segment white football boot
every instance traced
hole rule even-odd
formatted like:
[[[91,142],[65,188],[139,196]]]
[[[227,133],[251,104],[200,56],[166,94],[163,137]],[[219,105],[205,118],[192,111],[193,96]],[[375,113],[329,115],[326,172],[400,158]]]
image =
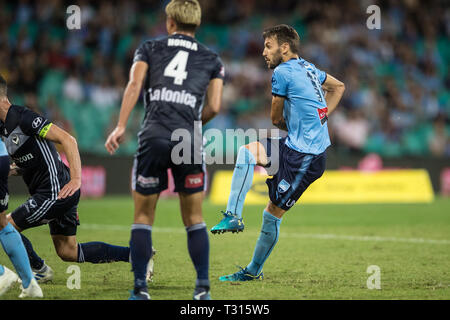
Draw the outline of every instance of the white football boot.
[[[153,282],[154,270],[154,257],[156,253],[156,251],[152,245],[152,256],[149,261],[147,267],[147,271],[146,278],[147,282]]]
[[[44,263],[43,267],[40,269],[33,269],[32,267],[32,271],[34,275],[34,276],[38,283],[45,283],[53,280],[54,273],[52,269],[48,265]]]
[[[22,291],[20,295],[19,294],[19,298],[43,298],[43,294],[42,290],[38,284],[35,278],[33,278],[27,288],[23,288],[23,284],[21,284],[21,287]]]
[[[9,290],[19,279],[18,275],[14,272],[7,268],[8,267],[3,266],[4,268],[4,272],[0,277],[0,296],[1,296]]]

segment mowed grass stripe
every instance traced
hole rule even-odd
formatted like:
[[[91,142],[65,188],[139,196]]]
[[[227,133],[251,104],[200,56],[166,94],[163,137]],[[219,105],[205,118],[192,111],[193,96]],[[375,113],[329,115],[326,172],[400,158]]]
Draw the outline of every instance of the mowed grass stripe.
[[[335,240],[358,241],[381,242],[393,242],[408,243],[427,244],[450,245],[450,240],[441,240],[421,238],[404,238],[392,237],[370,236],[341,235],[333,234],[308,234],[288,232],[280,233],[280,237],[293,238],[319,239],[322,240]],[[86,224],[82,224],[82,229],[99,230],[122,231],[130,232],[130,226],[116,225]],[[158,227],[152,227],[153,232],[172,233],[185,233],[186,231],[182,228]],[[245,233],[249,233],[256,236],[260,233],[251,231]]]

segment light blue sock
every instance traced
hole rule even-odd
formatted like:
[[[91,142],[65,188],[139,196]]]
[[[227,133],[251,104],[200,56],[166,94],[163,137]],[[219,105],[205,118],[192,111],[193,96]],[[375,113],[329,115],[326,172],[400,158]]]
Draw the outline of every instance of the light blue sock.
[[[2,245],[4,250],[9,257],[23,283],[23,287],[26,288],[28,287],[33,277],[33,275],[27,253],[21,239],[20,235],[9,222],[4,229],[0,230],[0,241]]]
[[[5,271],[3,265],[0,265],[0,276],[4,274]]]
[[[228,201],[227,207],[227,211],[237,215],[240,219],[242,216],[242,212],[245,198],[252,185],[253,176],[254,172],[254,168],[256,164],[256,161],[253,155],[248,149],[243,146],[239,150],[238,155],[233,173],[231,185],[231,190]]]
[[[261,271],[265,262],[269,256],[278,240],[279,235],[280,225],[282,220],[274,216],[268,212],[264,210],[262,227],[260,235],[256,244],[252,260],[247,267],[248,272],[253,275],[258,275]]]

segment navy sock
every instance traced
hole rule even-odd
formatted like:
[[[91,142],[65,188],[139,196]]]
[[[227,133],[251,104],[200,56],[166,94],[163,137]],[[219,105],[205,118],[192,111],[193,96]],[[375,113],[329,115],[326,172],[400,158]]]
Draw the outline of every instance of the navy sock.
[[[134,287],[135,293],[142,289],[146,289],[147,285],[146,278],[147,266],[152,254],[152,245],[151,232],[152,228],[150,225],[142,224],[133,224],[131,230],[130,249],[132,269],[134,273]]]
[[[205,222],[204,223],[196,224],[186,228],[187,234],[187,244],[189,253],[197,273],[197,279],[196,286],[207,287],[209,290],[209,240]]]
[[[90,242],[78,244],[78,255],[77,262],[103,263],[116,262],[120,261],[129,262],[130,248],[126,247],[111,245],[106,243],[100,242]]]
[[[40,258],[34,250],[32,245],[30,241],[22,234],[20,234],[30,262],[31,267],[34,269],[40,270],[43,266],[44,264],[44,260]]]

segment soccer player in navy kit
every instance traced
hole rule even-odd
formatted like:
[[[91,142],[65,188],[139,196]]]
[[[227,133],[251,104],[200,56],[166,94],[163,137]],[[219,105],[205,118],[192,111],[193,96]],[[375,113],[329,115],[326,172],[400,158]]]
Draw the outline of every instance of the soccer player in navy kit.
[[[7,85],[5,80],[0,76],[0,134],[3,138],[8,152],[17,167],[10,171],[13,174],[21,175],[28,188],[30,198],[6,217],[8,221],[18,232],[45,224],[49,225],[51,235],[56,252],[63,261],[101,263],[119,261],[129,262],[129,247],[115,246],[100,242],[77,243],[76,232],[79,222],[77,208],[80,196],[81,176],[81,162],[76,140],[69,134],[40,115],[25,107],[11,104],[7,97]],[[36,278],[43,281],[52,280],[53,272],[35,252],[30,241],[21,233],[22,240],[27,252],[31,266]],[[70,164],[70,169],[63,163],[53,143],[60,143]]]
[[[279,169],[275,172],[268,172],[272,177],[266,180],[269,190],[269,201],[263,213],[263,220],[261,232],[256,244],[252,260],[246,267],[233,274],[220,277],[220,281],[245,281],[263,278],[262,269],[264,263],[277,243],[282,215],[292,207],[309,185],[322,176],[325,169],[326,155],[325,150],[330,144],[326,117],[337,107],[345,89],[344,84],[333,77],[318,69],[314,65],[299,57],[299,37],[295,29],[287,25],[279,25],[265,30],[263,34],[264,42],[263,56],[269,68],[274,70],[272,78],[272,96],[271,115],[272,123],[280,129],[289,132],[286,138],[271,138],[251,143],[242,147],[239,151],[232,179],[231,191],[226,211],[223,220],[210,230],[215,233],[243,231],[242,209],[245,197],[251,186],[255,164]],[[278,162],[275,166],[274,161]]]
[[[187,231],[188,250],[197,273],[197,278],[193,298],[199,300],[210,299],[209,266],[209,238],[202,214],[203,193],[205,185],[205,170],[202,158],[202,145],[193,141],[201,141],[201,126],[215,116],[219,111],[222,94],[224,71],[223,65],[218,55],[195,40],[195,32],[201,21],[201,9],[197,0],[172,0],[166,7],[168,36],[158,39],[145,41],[136,51],[130,74],[130,78],[124,93],[118,124],[106,141],[105,147],[112,155],[123,140],[128,118],[138,99],[142,88],[144,89],[145,117],[138,135],[138,149],[134,159],[132,178],[132,191],[135,209],[130,241],[131,259],[135,279],[134,286],[130,299],[150,299],[145,278],[145,269],[152,252],[151,232],[154,219],[156,205],[160,192],[167,188],[167,169],[171,168],[175,183],[175,190],[179,195],[182,219]],[[177,163],[172,156],[172,151],[178,142],[171,139],[172,135],[177,130],[187,133],[182,139],[190,139],[191,155],[183,154],[188,160]]]

